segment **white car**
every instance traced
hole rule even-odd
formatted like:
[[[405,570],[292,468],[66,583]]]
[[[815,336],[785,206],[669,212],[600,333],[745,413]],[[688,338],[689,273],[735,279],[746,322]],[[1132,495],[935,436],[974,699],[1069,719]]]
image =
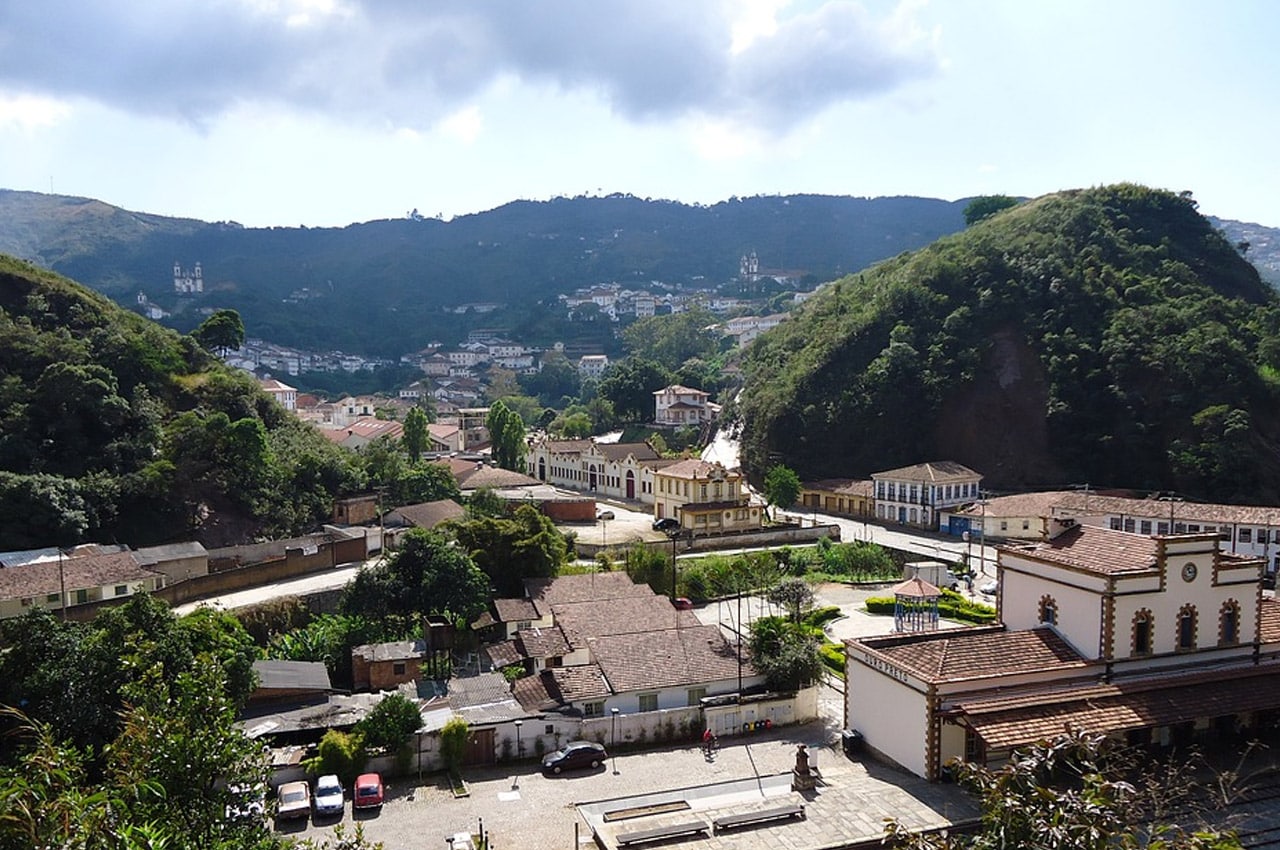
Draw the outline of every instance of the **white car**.
[[[989,596],[995,596],[998,590],[998,582],[996,579],[992,579],[980,585],[978,589],[980,593]]]
[[[316,783],[313,805],[315,816],[341,816],[344,810],[344,792],[342,783],[337,776],[332,774],[319,777]]]

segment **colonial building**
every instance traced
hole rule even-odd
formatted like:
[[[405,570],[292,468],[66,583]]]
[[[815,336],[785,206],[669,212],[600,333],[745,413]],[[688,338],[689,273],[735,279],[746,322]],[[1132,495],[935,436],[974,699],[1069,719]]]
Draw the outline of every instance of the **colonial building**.
[[[654,500],[654,474],[658,470],[677,461],[662,458],[648,442],[620,443],[598,443],[593,440],[562,440],[540,439],[532,443],[526,458],[527,470],[539,480],[555,486],[591,492],[601,496],[652,504]]]
[[[289,411],[296,411],[297,389],[274,379],[263,379],[258,382],[263,391],[270,395],[285,409]]]
[[[873,493],[874,483],[869,480],[841,479],[825,479],[818,481],[806,482],[802,484],[800,503],[804,508],[831,514],[863,518],[875,517],[875,501]]]
[[[1271,724],[1280,705],[1280,604],[1260,592],[1262,560],[1225,552],[1216,534],[1147,536],[1082,525],[1061,518],[1050,523],[1043,541],[1000,548],[998,606],[1003,626],[847,640],[846,724],[862,734],[870,750],[926,778],[939,779],[952,758],[999,765],[1018,747],[1054,737],[1069,726],[1154,748],[1224,737]]]
[[[676,518],[684,529],[698,535],[736,532],[760,528],[763,518],[760,506],[751,504],[748,490],[739,470],[726,470],[723,465],[695,459],[688,459],[673,464],[655,472],[655,518]]]
[[[876,516],[885,521],[937,530],[939,510],[975,500],[979,497],[980,474],[958,463],[950,461],[935,461],[874,473]]]

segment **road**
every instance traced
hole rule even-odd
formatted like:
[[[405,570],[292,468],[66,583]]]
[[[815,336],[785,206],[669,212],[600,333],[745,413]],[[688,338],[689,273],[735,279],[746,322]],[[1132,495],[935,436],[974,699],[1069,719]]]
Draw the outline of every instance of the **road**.
[[[963,561],[969,556],[976,572],[988,576],[995,576],[996,550],[992,545],[982,546],[976,542],[970,543],[959,539],[922,533],[904,528],[894,528],[840,516],[811,511],[800,513],[794,509],[787,515],[793,521],[804,524],[833,525],[840,526],[842,542],[867,541],[887,547],[915,553],[927,558],[946,562]]]

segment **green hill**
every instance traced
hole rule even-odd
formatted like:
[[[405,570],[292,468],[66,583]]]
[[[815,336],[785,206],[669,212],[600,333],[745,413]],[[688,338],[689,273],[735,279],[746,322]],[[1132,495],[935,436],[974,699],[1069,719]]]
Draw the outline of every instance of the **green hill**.
[[[104,297],[66,279],[10,257],[0,256],[0,551],[92,540],[140,545],[194,537],[212,545],[309,528],[328,514],[334,493],[359,484],[346,454],[263,395],[251,379],[223,366],[191,340],[119,308]]]
[[[366,222],[341,228],[245,228],[233,222],[207,223],[134,213],[89,199],[0,190],[0,250],[48,267],[130,306],[140,291],[174,315],[167,323],[184,332],[197,325],[201,307],[236,308],[254,335],[284,345],[395,357],[432,341],[457,342],[473,324],[507,330],[528,343],[548,345],[596,330],[567,324],[556,296],[605,281],[646,288],[656,279],[674,287],[713,286],[736,276],[740,256],[756,250],[764,267],[808,274],[812,281],[830,280],[962,228],[964,203],[918,198],[857,198],[805,195],[735,199],[705,207],[624,196],[563,198],[542,202],[516,201],[492,210],[449,220],[403,219]],[[202,262],[206,292],[196,298],[174,294],[171,268],[176,260],[186,267]],[[476,302],[505,304],[500,312],[460,316],[445,308]]]
[[[954,459],[982,472],[993,489],[1068,483],[1176,490],[1193,497],[1273,504],[1280,500],[1280,304],[1252,267],[1197,211],[1191,198],[1129,184],[1049,195],[1020,205],[925,248],[841,280],[804,305],[798,317],[759,339],[746,358],[747,386],[736,408],[743,424],[743,463],[755,479],[772,463],[787,462],[804,477],[857,476],[923,460]]]

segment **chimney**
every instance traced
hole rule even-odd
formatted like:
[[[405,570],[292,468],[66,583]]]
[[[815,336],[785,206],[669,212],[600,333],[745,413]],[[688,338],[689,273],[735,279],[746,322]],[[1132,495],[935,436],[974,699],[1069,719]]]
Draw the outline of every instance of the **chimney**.
[[[1062,534],[1078,525],[1078,521],[1070,517],[1048,517],[1046,525],[1045,540],[1048,541],[1055,539]]]

